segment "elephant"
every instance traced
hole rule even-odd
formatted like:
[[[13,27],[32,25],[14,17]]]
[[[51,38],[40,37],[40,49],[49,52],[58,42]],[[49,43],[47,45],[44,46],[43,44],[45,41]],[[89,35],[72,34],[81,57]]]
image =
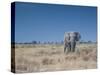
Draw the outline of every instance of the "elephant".
[[[66,52],[66,48],[67,48],[67,52],[75,52],[76,43],[79,42],[79,41],[81,37],[80,33],[78,32],[65,32],[64,37],[64,54]]]

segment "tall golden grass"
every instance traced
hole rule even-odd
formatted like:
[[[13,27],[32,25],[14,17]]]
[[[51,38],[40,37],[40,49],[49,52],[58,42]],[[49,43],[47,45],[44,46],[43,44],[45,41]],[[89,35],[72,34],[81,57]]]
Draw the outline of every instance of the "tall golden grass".
[[[73,53],[64,53],[63,48],[64,48],[63,45],[50,45],[46,44],[44,45],[40,44],[42,45],[16,45],[15,48],[15,72],[18,73],[36,72],[51,71],[68,70],[74,70],[89,69],[93,69],[97,68],[97,48],[96,44],[82,44],[78,45],[76,49],[77,49],[77,52]],[[13,61],[12,64],[13,66]]]

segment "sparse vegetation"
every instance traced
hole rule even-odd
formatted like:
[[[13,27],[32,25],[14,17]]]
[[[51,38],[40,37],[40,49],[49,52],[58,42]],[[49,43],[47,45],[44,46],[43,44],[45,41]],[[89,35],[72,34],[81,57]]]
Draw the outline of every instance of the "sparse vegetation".
[[[97,68],[97,49],[96,44],[81,44],[77,46],[77,47],[79,51],[75,53],[71,53],[65,54],[63,51],[64,46],[60,44],[61,45],[51,44],[29,44],[31,45],[27,44],[16,44],[15,49],[15,67],[16,73],[34,72],[49,71],[66,70],[72,70],[79,69],[77,70],[84,69],[92,69]]]

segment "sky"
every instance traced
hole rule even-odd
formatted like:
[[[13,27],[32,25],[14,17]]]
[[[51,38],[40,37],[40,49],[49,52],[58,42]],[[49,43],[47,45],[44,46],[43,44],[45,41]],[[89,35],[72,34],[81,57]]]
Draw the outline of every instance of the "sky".
[[[23,42],[40,41],[42,42],[47,41],[62,41],[64,38],[64,33],[66,32],[75,31],[80,32],[81,36],[81,40],[88,41],[96,41],[97,39],[97,9],[96,7],[82,6],[66,5],[48,4],[34,3],[30,3],[16,2],[15,9],[15,41],[18,42]]]

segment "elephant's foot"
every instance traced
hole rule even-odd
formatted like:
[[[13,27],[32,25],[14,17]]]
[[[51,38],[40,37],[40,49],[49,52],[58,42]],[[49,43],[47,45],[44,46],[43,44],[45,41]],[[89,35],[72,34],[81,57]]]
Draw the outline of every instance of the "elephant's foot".
[[[66,50],[65,54],[69,54],[71,51],[70,50]]]

